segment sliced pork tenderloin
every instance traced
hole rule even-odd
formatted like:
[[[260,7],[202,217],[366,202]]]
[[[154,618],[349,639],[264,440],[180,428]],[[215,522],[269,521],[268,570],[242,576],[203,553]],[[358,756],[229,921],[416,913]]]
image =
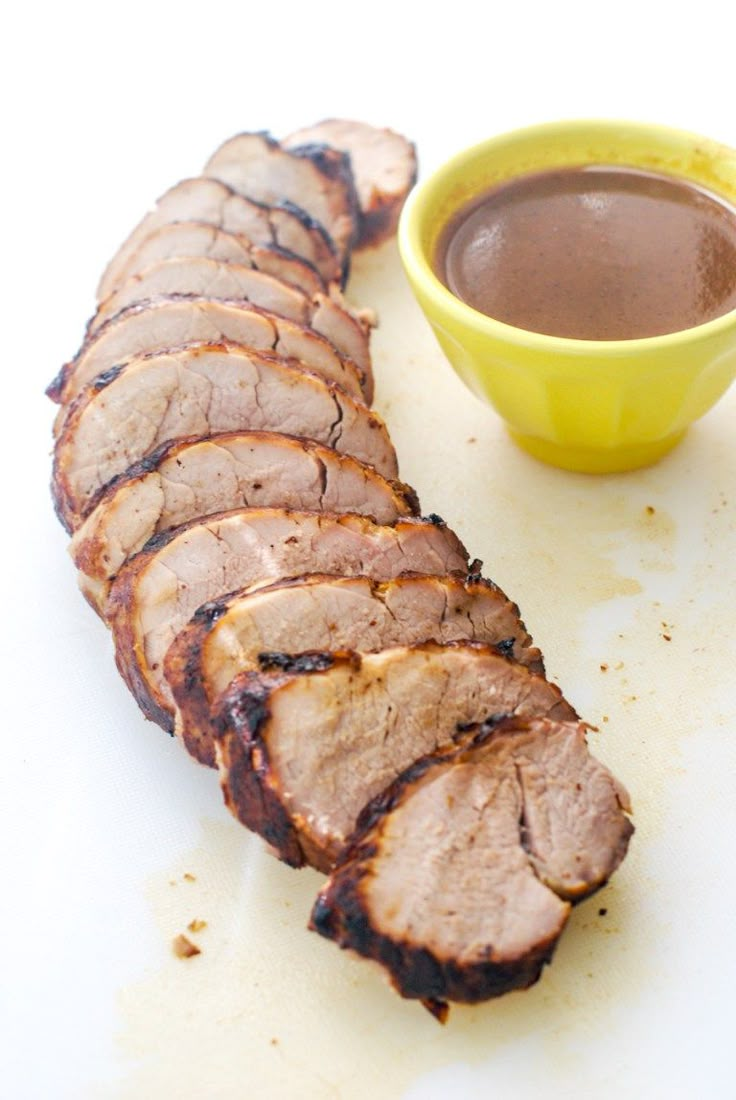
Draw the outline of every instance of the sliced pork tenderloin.
[[[366,376],[351,359],[340,355],[331,342],[308,327],[270,313],[251,304],[184,295],[172,295],[143,301],[128,307],[102,325],[91,339],[85,342],[73,360],[65,365],[47,391],[52,398],[68,405],[78,396],[82,389],[100,375],[132,357],[166,348],[177,347],[196,342],[212,343],[225,342],[298,360],[303,366],[370,404],[372,397],[373,376]],[[65,418],[63,412],[54,428],[56,436]]]
[[[69,551],[80,573],[80,585],[93,608],[103,609],[110,583],[128,558],[142,549],[151,538],[197,518],[242,507],[275,507],[367,515],[380,524],[392,524],[401,517],[418,514],[419,508],[415,492],[399,482],[386,480],[371,466],[307,439],[266,432],[223,433],[209,438],[166,443],[124,473],[103,492],[94,509],[72,538]]]
[[[323,226],[336,246],[341,261],[346,265],[359,233],[359,205],[349,159],[346,154],[324,145],[306,145],[286,150],[267,132],[239,134],[226,141],[214,152],[205,165],[204,175],[221,180],[238,192],[258,201],[275,204],[285,201],[295,203]]]
[[[98,302],[108,298],[120,284],[130,259],[149,236],[163,225],[194,220],[211,224],[227,232],[243,234],[255,244],[279,247],[300,256],[315,267],[327,284],[342,280],[342,266],[333,243],[326,231],[295,205],[270,206],[244,197],[219,180],[203,177],[180,181],[160,197],[153,210],[147,213],[119,249],[108,265],[99,283],[97,294]]]
[[[310,295],[325,291],[327,287],[316,268],[300,257],[277,248],[254,244],[245,235],[232,233],[204,222],[188,221],[168,224],[155,230],[144,240],[121,272],[117,289],[133,276],[166,259],[200,256],[222,262],[239,263],[270,274]]]
[[[283,860],[297,867],[307,862],[319,870],[329,871],[354,827],[362,807],[420,757],[451,744],[462,727],[501,713],[574,719],[575,713],[556,687],[521,664],[506,659],[496,648],[469,640],[444,644],[428,643],[388,649],[376,654],[314,653],[294,657],[272,654],[261,657],[262,671],[241,673],[220,697],[213,727],[224,795],[229,808],[243,824],[264,836]]]
[[[58,516],[69,531],[77,528],[93,505],[98,494],[108,483],[165,442],[226,431],[263,430],[308,437],[374,466],[383,476],[393,479],[397,474],[396,456],[383,420],[345,392],[288,360],[253,352],[231,344],[195,344],[137,357],[97,378],[74,402],[55,445],[52,490]]]
[[[310,327],[328,339],[341,355],[351,358],[367,376],[372,372],[369,345],[370,326],[366,321],[367,315],[351,312],[343,300],[332,295],[318,294],[310,298],[298,289],[272,276],[242,265],[194,257],[163,261],[131,278],[117,291],[102,303],[88,325],[87,336],[92,337],[107,320],[132,304],[163,295],[182,294],[212,298],[248,302],[293,321]]]
[[[300,129],[281,141],[286,148],[312,143],[322,143],[349,154],[360,208],[360,227],[357,246],[377,245],[395,233],[399,216],[405,200],[417,177],[416,148],[405,137],[388,128],[378,128],[362,122],[340,119],[328,118],[314,125]]]
[[[457,538],[443,523],[416,519],[401,520],[393,526],[377,525],[364,516],[334,515],[276,509],[234,511],[181,527],[155,538],[120,570],[110,592],[105,611],[114,635],[117,666],[145,714],[169,730],[173,728],[174,700],[164,678],[163,657],[176,636],[202,604],[251,585],[312,572],[370,576],[383,581],[407,572],[466,574],[468,566],[467,553]]]
[[[495,584],[481,579],[415,574],[380,583],[367,577],[329,577],[313,575],[272,585],[254,592],[238,593],[204,605],[175,639],[165,658],[164,671],[177,707],[175,728],[192,756],[213,766],[212,707],[239,673],[259,668],[259,656],[271,652],[297,654],[303,651],[357,650],[371,651],[432,640],[442,643],[467,638],[494,644],[535,671],[543,672],[542,659],[519,617],[518,610]]]
[[[320,934],[380,964],[401,996],[419,999],[444,1022],[448,1001],[474,1003],[534,984],[550,960],[573,903],[602,887],[624,858],[632,831],[628,793],[588,751],[584,724],[514,717],[480,728],[469,745],[415,763],[361,813],[355,833],[313,908],[310,926]]]

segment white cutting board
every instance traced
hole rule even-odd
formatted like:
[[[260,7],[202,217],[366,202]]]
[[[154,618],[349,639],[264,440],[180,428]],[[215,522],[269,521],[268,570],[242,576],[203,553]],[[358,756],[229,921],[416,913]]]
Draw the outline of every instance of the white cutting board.
[[[12,1100],[241,1100],[341,1100],[595,1096],[730,1098],[731,1004],[736,969],[730,948],[736,892],[731,871],[736,820],[735,579],[736,389],[694,429],[676,451],[652,470],[594,479],[543,467],[514,448],[494,414],[466,392],[445,363],[407,289],[393,245],[355,259],[350,298],[381,315],[374,342],[379,408],[389,423],[405,479],[417,487],[425,510],[441,513],[520,608],[554,678],[596,731],[590,745],[631,790],[636,828],[629,855],[609,887],[576,909],[552,965],[535,988],[474,1008],[453,1008],[444,1029],[418,1005],[400,1000],[371,965],[350,958],[304,928],[321,877],[281,865],[226,814],[214,774],[192,763],[178,745],[142,719],[114,670],[109,637],[77,592],[46,491],[51,410],[40,391],[79,340],[97,273],[144,205],[178,177],[194,172],[217,142],[239,127],[286,130],[332,112],[394,125],[416,137],[426,169],[469,141],[516,124],[573,114],[619,114],[692,126],[735,144],[728,51],[704,5],[700,22],[666,26],[635,9],[581,53],[586,5],[573,5],[577,19],[499,15],[483,35],[472,33],[470,6],[455,8],[455,20],[424,28],[435,59],[406,53],[415,25],[385,5],[362,12],[361,47],[345,57],[345,6],[327,5],[315,30],[297,16],[277,55],[285,85],[274,79],[270,21],[237,5],[218,5],[184,28],[158,10],[129,5],[109,36],[91,39],[81,4],[48,17],[40,38],[26,16],[37,87],[11,122],[25,175],[12,179],[13,215],[5,228],[18,265],[5,262],[14,304],[5,321],[11,341],[6,370],[12,401],[2,443],[6,546],[0,662],[5,678],[0,1013],[1,1095]],[[204,921],[197,958],[176,959],[170,943],[193,920]],[[43,254],[52,292],[28,293]],[[319,66],[302,48],[311,34],[331,64]],[[678,78],[686,50],[689,82]]]

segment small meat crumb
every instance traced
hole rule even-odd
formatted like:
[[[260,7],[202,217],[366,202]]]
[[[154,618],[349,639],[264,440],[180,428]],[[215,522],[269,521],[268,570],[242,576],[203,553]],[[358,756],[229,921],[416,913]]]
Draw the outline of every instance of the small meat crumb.
[[[196,876],[191,873],[187,872],[183,874],[183,878],[185,881],[192,882],[196,881]]]
[[[201,931],[207,927],[207,921],[200,919],[196,918],[189,922],[187,926],[189,932],[196,933]]]
[[[598,915],[602,917],[606,916],[608,911],[607,908],[599,908],[598,913]]]
[[[672,639],[671,635],[664,633],[661,636],[665,641],[670,642]]]
[[[647,505],[645,509],[646,513],[649,515],[654,515],[656,510],[655,510],[654,506],[650,505]]]
[[[201,954],[201,949],[190,941],[184,934],[179,934],[172,940],[172,946],[174,954],[179,958],[188,958]]]
[[[609,667],[607,663],[602,663],[601,662],[600,667],[601,672],[605,672],[609,669],[607,668]]]

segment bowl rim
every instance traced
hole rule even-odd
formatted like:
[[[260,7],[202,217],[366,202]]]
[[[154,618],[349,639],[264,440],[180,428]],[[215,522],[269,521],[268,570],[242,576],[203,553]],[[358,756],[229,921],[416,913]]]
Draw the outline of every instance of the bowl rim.
[[[437,276],[421,243],[421,227],[431,208],[431,194],[441,181],[462,171],[464,165],[486,151],[511,139],[541,137],[551,133],[571,133],[593,129],[603,132],[624,129],[637,131],[640,135],[658,135],[699,147],[706,146],[736,159],[736,149],[698,133],[664,124],[613,118],[573,118],[547,121],[504,131],[467,146],[453,154],[413,187],[401,212],[397,234],[399,252],[407,274],[444,314],[448,314],[458,323],[497,340],[533,349],[572,354],[621,356],[684,345],[720,335],[721,331],[736,327],[736,309],[698,325],[654,336],[612,340],[595,340],[556,336],[523,329],[491,317],[474,308],[455,295]],[[710,189],[716,197],[725,197],[716,190]],[[736,200],[729,198],[730,203],[736,210]]]

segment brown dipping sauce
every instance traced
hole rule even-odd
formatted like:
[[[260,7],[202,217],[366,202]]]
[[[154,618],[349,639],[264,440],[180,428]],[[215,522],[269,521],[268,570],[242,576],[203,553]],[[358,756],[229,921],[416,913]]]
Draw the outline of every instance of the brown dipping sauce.
[[[562,337],[596,340],[630,339],[671,333],[702,324],[736,308],[736,210],[721,199],[689,182],[633,169],[598,165],[553,170],[517,178],[494,188],[462,210],[445,230],[438,250],[436,272],[451,291],[469,305],[495,319],[526,330]]]

